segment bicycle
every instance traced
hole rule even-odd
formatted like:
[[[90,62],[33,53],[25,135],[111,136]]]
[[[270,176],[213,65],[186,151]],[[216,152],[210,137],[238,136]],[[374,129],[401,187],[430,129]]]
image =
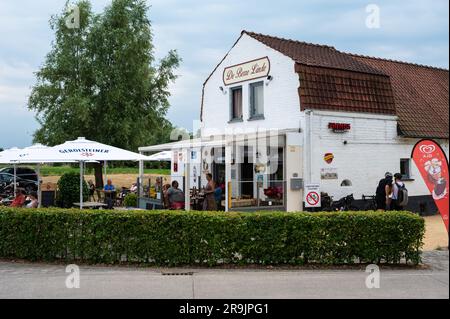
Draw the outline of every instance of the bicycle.
[[[362,198],[362,199],[364,203],[364,210],[368,211],[369,210],[373,210],[373,211],[377,210],[377,206],[376,197],[375,195],[364,195],[363,193]]]

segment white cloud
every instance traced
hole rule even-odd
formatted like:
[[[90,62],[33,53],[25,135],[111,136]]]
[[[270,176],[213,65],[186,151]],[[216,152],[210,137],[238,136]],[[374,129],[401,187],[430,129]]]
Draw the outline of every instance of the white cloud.
[[[12,103],[15,106],[20,105],[25,106],[27,102],[28,97],[30,93],[30,89],[28,87],[20,86],[16,86],[0,85],[0,110],[4,111],[7,110],[14,113],[22,112],[22,108],[11,107]]]
[[[267,1],[249,0],[207,0],[147,0],[150,7],[149,17],[153,24],[155,52],[158,59],[164,56],[171,49],[177,49],[183,60],[181,67],[177,72],[180,76],[170,88],[172,92],[171,105],[168,116],[177,125],[190,128],[192,121],[199,118],[202,83],[238,37],[242,29],[311,42],[332,45],[343,51],[403,60],[448,68],[448,0],[423,1],[419,0],[404,1],[392,0],[377,1],[333,0],[300,1],[290,0]],[[51,14],[60,13],[67,0],[29,0],[17,1],[0,0],[0,28],[2,36],[2,44],[0,48],[0,110],[8,109],[12,113],[7,127],[23,127],[20,137],[31,143],[31,133],[37,125],[25,107],[30,90],[35,80],[33,74],[43,62],[53,36],[48,23]],[[365,6],[373,2],[381,7],[381,29],[368,29],[365,25],[366,15]],[[94,11],[99,12],[112,0],[92,0]],[[0,130],[0,146],[5,144],[7,136],[4,125]]]

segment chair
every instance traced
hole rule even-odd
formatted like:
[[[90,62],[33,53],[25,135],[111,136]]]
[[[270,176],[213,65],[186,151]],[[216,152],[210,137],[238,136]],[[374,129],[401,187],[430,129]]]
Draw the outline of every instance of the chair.
[[[97,202],[103,202],[104,200],[103,195],[102,188],[97,188],[96,190],[97,198]]]
[[[123,202],[126,195],[130,193],[130,189],[123,187],[122,187],[121,191],[118,195],[116,199],[115,206],[123,206]]]

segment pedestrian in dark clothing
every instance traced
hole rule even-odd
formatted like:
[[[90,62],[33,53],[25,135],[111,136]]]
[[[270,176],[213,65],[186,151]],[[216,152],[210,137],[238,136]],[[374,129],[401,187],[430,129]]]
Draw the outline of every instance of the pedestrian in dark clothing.
[[[377,209],[380,210],[389,210],[390,208],[390,203],[391,201],[390,197],[392,190],[393,175],[389,172],[386,172],[384,178],[380,180],[378,186],[376,190],[376,199]]]

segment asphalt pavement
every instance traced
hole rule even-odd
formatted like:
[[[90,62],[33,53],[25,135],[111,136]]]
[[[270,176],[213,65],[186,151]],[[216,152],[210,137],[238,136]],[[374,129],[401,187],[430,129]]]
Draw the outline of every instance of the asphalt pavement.
[[[113,266],[109,267],[83,265],[66,267],[66,265],[22,262],[0,261],[0,298],[176,298],[187,299],[210,298],[287,298],[444,298],[449,299],[449,254],[448,250],[424,252],[423,256],[424,266],[415,268],[380,267],[379,277],[363,267],[350,269],[340,268],[310,269],[255,269],[177,268],[135,267]]]

